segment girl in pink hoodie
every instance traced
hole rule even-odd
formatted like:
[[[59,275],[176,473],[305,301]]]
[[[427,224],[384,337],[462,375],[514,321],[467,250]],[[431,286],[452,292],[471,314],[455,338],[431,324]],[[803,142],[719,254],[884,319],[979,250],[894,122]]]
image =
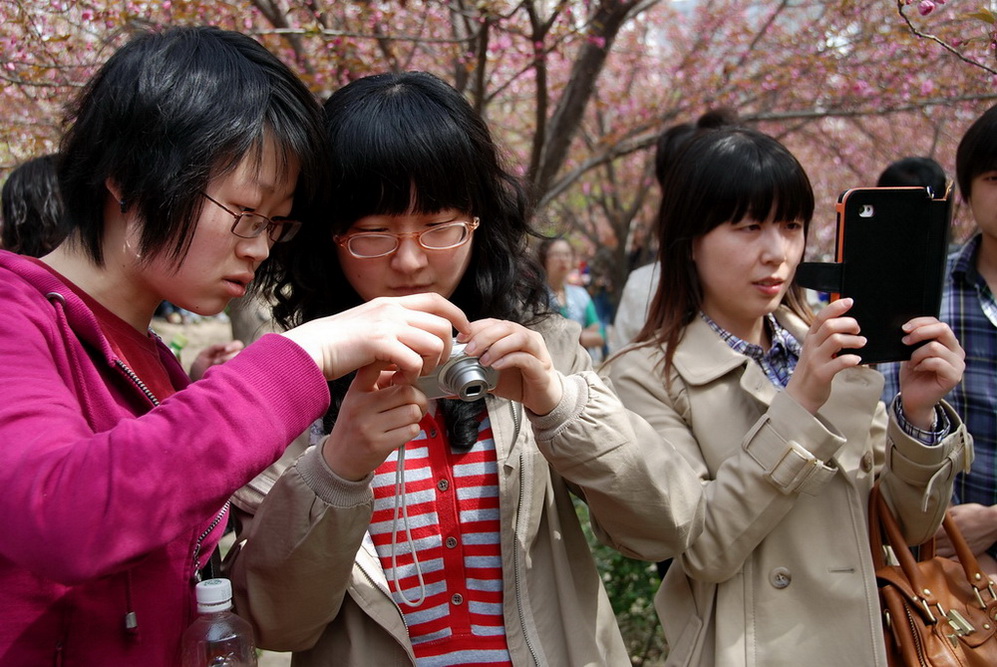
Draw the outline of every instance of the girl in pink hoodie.
[[[261,339],[192,385],[167,347],[148,328],[157,305],[164,299],[199,314],[214,314],[283,267],[288,259],[269,255],[310,217],[325,170],[321,109],[296,75],[255,41],[237,33],[201,26],[139,36],[118,50],[82,90],[61,148],[59,171],[68,240],[39,260],[0,251],[0,370],[5,392],[0,417],[0,665],[174,665],[180,636],[193,615],[193,585],[226,526],[228,496],[279,457],[286,445],[329,407],[328,380],[372,363],[392,364],[410,380],[449,357],[453,330],[466,331],[468,323],[461,311],[434,294],[381,300]]]

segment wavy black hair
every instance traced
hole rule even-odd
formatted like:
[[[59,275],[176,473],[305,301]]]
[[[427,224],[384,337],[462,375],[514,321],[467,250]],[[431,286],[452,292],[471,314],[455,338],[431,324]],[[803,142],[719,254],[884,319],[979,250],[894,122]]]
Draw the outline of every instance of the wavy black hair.
[[[268,139],[273,141],[284,170],[295,160],[300,168],[293,216],[305,219],[326,172],[321,109],[317,100],[290,69],[255,40],[242,34],[213,27],[179,27],[141,34],[118,49],[84,87],[69,114],[70,128],[62,140],[59,176],[67,232],[76,233],[85,252],[97,265],[103,264],[102,242],[108,179],[119,189],[122,208],[137,207],[142,223],[140,250],[144,257],[164,254],[179,264],[185,256],[204,201],[200,195],[211,179],[233,171],[245,157],[259,160]]]
[[[527,241],[534,235],[528,224],[530,212],[522,185],[500,163],[498,152],[485,123],[456,89],[431,74],[420,72],[375,75],[355,80],[332,95],[325,104],[327,145],[331,168],[325,217],[303,228],[292,242],[279,249],[295,257],[294,267],[281,280],[276,293],[275,318],[286,327],[315,318],[341,312],[363,302],[342,274],[332,236],[346,232],[357,219],[372,215],[399,215],[407,212],[434,213],[451,207],[479,217],[482,223],[474,233],[471,263],[451,299],[472,319],[493,317],[528,323],[545,314],[546,299],[542,274],[527,252]]]
[[[526,248],[534,233],[529,226],[530,210],[522,184],[504,168],[485,122],[455,88],[424,71],[375,75],[355,80],[333,94],[325,104],[327,148],[331,165],[326,216],[304,227],[292,241],[274,250],[294,257],[275,288],[275,319],[284,326],[293,326],[315,318],[338,313],[363,302],[342,273],[332,236],[346,232],[356,220],[367,216],[435,212],[452,208],[480,217],[481,224],[474,233],[471,260],[451,299],[472,320],[490,317],[530,324],[550,313],[543,272]],[[448,426],[459,421],[471,429],[468,415],[477,410],[444,400]],[[334,398],[328,424],[336,413],[338,400],[346,392],[345,380],[331,387]],[[462,446],[470,432],[455,436],[451,428],[451,445]],[[454,409],[464,415],[455,419]]]
[[[0,247],[27,256],[40,257],[52,251],[62,240],[61,221],[63,210],[56,174],[56,155],[48,154],[24,162],[11,171],[0,193],[0,203],[2,207],[2,225],[0,229]]]
[[[799,221],[808,230],[815,206],[811,184],[801,164],[783,145],[773,138],[755,130],[742,127],[722,127],[714,129],[702,129],[686,142],[666,173],[663,188],[665,193],[659,213],[658,227],[659,255],[662,271],[647,321],[635,340],[657,342],[666,346],[665,373],[668,378],[672,356],[684,330],[700,310],[702,293],[692,255],[693,241],[720,225],[748,218],[763,221],[772,216],[778,221]],[[793,282],[783,302],[808,323],[813,318],[801,288]]]

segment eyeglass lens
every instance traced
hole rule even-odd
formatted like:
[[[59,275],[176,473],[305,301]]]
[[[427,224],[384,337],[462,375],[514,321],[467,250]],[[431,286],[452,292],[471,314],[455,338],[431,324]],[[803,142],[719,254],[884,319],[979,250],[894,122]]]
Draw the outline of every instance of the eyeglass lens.
[[[357,256],[375,257],[392,253],[399,247],[402,235],[374,233],[360,233],[348,238],[348,249]],[[419,242],[424,248],[439,250],[451,248],[462,244],[469,235],[468,223],[458,222],[431,228],[415,235]]]
[[[280,242],[289,240],[296,233],[300,223],[293,221],[282,221],[272,220],[263,215],[250,212],[241,212],[238,216],[232,231],[235,235],[246,238],[254,238],[266,231],[271,241]]]

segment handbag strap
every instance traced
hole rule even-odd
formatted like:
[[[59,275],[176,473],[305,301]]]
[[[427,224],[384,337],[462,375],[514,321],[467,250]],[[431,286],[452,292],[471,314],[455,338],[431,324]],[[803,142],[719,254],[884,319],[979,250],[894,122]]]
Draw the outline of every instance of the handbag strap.
[[[874,484],[869,501],[869,530],[870,544],[873,560],[874,570],[877,571],[888,565],[885,547],[883,540],[883,533],[882,520],[880,516],[880,506],[878,501],[879,495],[879,482]]]
[[[937,606],[937,600],[924,579],[915,558],[906,542],[877,481],[870,496],[870,541],[873,552],[874,564],[877,570],[886,564],[884,546],[890,545],[904,574],[913,587],[915,592],[927,606]],[[957,559],[974,590],[981,609],[987,607],[983,597],[984,592],[988,594],[992,603],[997,598],[991,581],[982,571],[975,556],[962,535],[950,514],[946,512],[942,525],[954,548]],[[922,561],[934,553],[934,536],[922,545]]]
[[[988,591],[991,601],[997,600],[997,594],[994,589],[993,583],[980,567],[976,558],[949,511],[946,511],[942,524],[954,548],[958,560],[962,566],[968,580],[975,590],[979,603],[983,609],[988,605],[984,602],[983,593]]]

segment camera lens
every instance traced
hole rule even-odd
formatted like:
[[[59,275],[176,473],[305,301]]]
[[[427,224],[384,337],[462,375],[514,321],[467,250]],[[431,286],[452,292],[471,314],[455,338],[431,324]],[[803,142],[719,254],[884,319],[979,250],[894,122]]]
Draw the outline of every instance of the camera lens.
[[[440,384],[449,394],[454,395],[465,401],[475,401],[489,390],[488,374],[475,357],[466,357],[454,363],[440,379]]]

